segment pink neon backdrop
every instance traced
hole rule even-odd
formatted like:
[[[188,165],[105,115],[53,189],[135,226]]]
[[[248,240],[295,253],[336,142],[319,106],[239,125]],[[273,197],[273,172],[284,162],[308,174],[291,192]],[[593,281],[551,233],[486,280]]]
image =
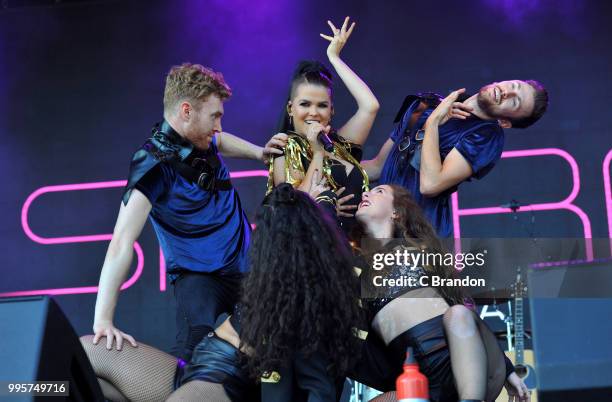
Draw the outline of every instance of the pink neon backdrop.
[[[43,237],[34,233],[30,227],[28,219],[28,212],[34,200],[44,194],[55,192],[78,191],[122,187],[126,185],[126,180],[69,184],[40,187],[28,196],[21,210],[21,222],[24,233],[34,242],[45,245],[105,241],[112,240],[112,234],[102,234],[56,237]],[[7,297],[41,295],[57,295],[91,293],[97,293],[98,286],[85,286],[83,287],[76,287],[30,290],[0,293],[0,297]],[[134,246],[137,258],[137,265],[133,275],[123,283],[120,290],[125,290],[134,284],[141,276],[144,266],[144,254],[139,243],[135,241]],[[268,170],[249,170],[245,171],[231,172],[230,175],[233,179],[253,177],[268,177]],[[160,291],[165,291],[166,287],[165,266],[164,258],[160,248],[159,253]]]
[[[541,211],[565,209],[575,213],[580,219],[582,224],[585,239],[591,239],[592,237],[591,224],[589,218],[585,212],[577,206],[572,203],[577,196],[580,190],[580,175],[578,165],[573,157],[567,152],[558,148],[543,148],[539,149],[508,151],[502,153],[502,158],[516,158],[555,155],[560,157],[567,161],[570,166],[572,173],[572,190],[568,196],[563,200],[559,202],[532,204],[521,208],[517,212],[534,211]],[[451,200],[453,217],[454,235],[456,239],[461,238],[460,223],[459,216],[469,216],[493,214],[504,214],[513,212],[510,208],[492,207],[471,208],[459,209],[458,193],[456,192],[452,194]],[[587,240],[586,245],[587,261],[593,261],[593,250],[592,241]],[[455,248],[457,252],[461,252],[461,247],[460,242],[455,242]]]
[[[45,237],[39,236],[31,230],[28,220],[28,213],[31,206],[35,199],[44,194],[54,192],[77,191],[121,187],[125,186],[126,182],[124,179],[120,181],[114,181],[47,186],[38,189],[28,196],[22,208],[21,215],[21,223],[25,234],[34,242],[45,245],[105,241],[110,241],[113,234],[103,234],[57,237]],[[63,288],[33,290],[10,292],[0,294],[0,296],[12,297],[13,296],[25,296],[46,294],[51,295],[76,294],[85,293],[93,293],[97,292],[97,286],[87,286],[83,287]],[[137,265],[135,271],[132,275],[121,287],[122,290],[130,287],[136,282],[142,273],[144,262],[144,255],[141,247],[139,243],[135,241],[134,246],[137,258]]]
[[[608,229],[610,241],[610,252],[612,256],[612,192],[610,178],[610,166],[612,159],[612,148],[607,154],[604,159],[603,166],[603,173],[604,189],[606,209],[607,215]]]
[[[70,184],[41,187],[28,196],[22,208],[21,215],[21,221],[24,232],[32,241],[44,245],[104,241],[110,241],[112,234],[103,234],[57,237],[43,237],[36,234],[31,230],[28,220],[28,212],[35,199],[44,194],[54,192],[77,191],[121,187],[125,186],[126,180]],[[564,200],[557,202],[533,204],[522,208],[517,212],[554,210],[565,209],[574,213],[581,219],[585,240],[592,237],[590,220],[584,211],[572,203],[580,192],[580,174],[578,165],[573,157],[566,151],[556,148],[543,148],[538,149],[507,151],[502,154],[502,158],[513,158],[557,155],[569,163],[572,173],[572,191]],[[454,238],[461,238],[460,217],[465,216],[511,213],[510,209],[498,207],[484,207],[459,209],[458,193],[454,193],[451,198],[454,229]],[[610,240],[610,249],[612,254],[612,186],[610,180],[610,165],[612,161],[612,149],[606,156],[603,163],[604,188]],[[97,286],[32,290],[2,293],[0,296],[21,296],[47,294],[51,295],[66,294],[91,293],[97,292]],[[144,265],[144,257],[141,245],[137,242],[133,245],[137,256],[137,265],[134,273],[122,286],[122,290],[129,288],[140,278]],[[250,170],[246,171],[230,172],[233,179],[253,177],[267,177],[267,170]],[[159,269],[160,291],[166,291],[165,261],[161,249],[159,249]],[[593,260],[593,251],[592,244],[587,240],[587,260]],[[456,251],[461,252],[460,243],[456,242]]]

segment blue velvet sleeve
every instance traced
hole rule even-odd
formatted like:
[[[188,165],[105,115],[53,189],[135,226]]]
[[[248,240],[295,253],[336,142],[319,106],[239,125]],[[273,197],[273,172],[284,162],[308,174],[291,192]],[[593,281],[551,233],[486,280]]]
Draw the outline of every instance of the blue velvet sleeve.
[[[169,186],[168,167],[161,163],[159,163],[149,171],[136,183],[135,188],[145,195],[151,204],[154,204],[166,191]]]
[[[396,143],[400,137],[400,124],[397,124],[396,126],[390,134],[389,137],[394,143]]]
[[[471,166],[473,172],[472,177],[479,179],[485,176],[494,166],[500,158],[503,150],[504,142],[504,137],[503,130],[497,126],[484,126],[464,135],[454,146],[461,154]]]

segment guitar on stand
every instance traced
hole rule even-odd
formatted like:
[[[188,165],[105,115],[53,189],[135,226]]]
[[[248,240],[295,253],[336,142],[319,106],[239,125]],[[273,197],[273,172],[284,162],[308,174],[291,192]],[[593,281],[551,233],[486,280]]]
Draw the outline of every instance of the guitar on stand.
[[[513,363],[517,374],[525,383],[527,387],[531,392],[531,402],[537,402],[536,383],[536,376],[534,368],[534,359],[533,350],[524,350],[524,324],[523,299],[526,294],[527,287],[521,277],[520,267],[517,273],[517,280],[512,286],[515,306],[514,313],[514,349],[505,353]],[[508,396],[505,387],[495,401],[504,402],[509,401]],[[510,339],[511,334],[507,333]]]

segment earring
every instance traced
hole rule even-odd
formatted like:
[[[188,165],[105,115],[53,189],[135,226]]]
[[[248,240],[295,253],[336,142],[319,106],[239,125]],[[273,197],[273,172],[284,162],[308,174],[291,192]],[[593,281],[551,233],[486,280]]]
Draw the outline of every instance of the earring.
[[[289,113],[289,125],[292,126],[293,126],[292,114],[291,116]]]

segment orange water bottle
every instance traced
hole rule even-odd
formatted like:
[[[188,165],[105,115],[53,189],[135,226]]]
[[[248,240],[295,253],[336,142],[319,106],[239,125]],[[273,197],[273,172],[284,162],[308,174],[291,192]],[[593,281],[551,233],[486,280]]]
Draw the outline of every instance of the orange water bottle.
[[[428,379],[419,371],[419,367],[414,358],[412,347],[408,347],[406,359],[403,366],[404,372],[396,379],[396,398],[398,402],[428,402],[429,397],[428,388]]]

